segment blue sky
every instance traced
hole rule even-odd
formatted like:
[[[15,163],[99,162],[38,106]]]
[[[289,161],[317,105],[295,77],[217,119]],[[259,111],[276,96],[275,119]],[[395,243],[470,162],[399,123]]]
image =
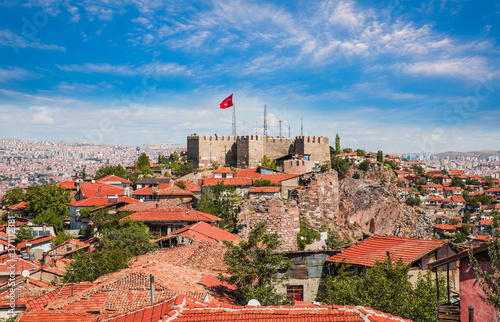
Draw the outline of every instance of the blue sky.
[[[377,1],[159,1],[139,0],[125,1],[105,0],[66,1],[44,0],[24,2],[6,0],[0,3],[0,136],[24,139],[135,145],[159,143],[184,143],[190,133],[227,135],[231,133],[232,110],[220,110],[217,104],[233,92],[236,107],[238,134],[262,134],[263,106],[268,105],[269,135],[278,135],[278,121],[282,120],[284,135],[299,135],[302,116],[305,135],[325,135],[333,142],[336,132],[341,136],[342,146],[398,153],[456,151],[487,149],[500,150],[500,47],[500,4],[496,1],[435,0],[426,2],[397,0]]]

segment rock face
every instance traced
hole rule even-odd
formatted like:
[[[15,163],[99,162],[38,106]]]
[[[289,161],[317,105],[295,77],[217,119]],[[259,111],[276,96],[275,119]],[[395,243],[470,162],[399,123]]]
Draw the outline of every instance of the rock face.
[[[297,243],[297,234],[300,230],[299,215],[299,209],[295,201],[291,201],[285,205],[281,199],[277,197],[262,197],[244,203],[241,207],[239,215],[239,222],[237,226],[238,233],[238,237],[244,239],[248,238],[250,231],[254,228],[256,224],[263,221],[267,223],[268,231],[271,233],[275,232],[278,234],[283,250],[295,250],[298,248]]]
[[[380,234],[420,238],[432,238],[432,224],[434,220],[433,215],[426,215],[417,208],[407,206],[398,199],[397,187],[391,183],[392,173],[375,166],[366,173],[363,179],[352,179],[353,171],[344,178],[339,180],[336,171],[303,174],[300,178],[299,185],[291,194],[293,200],[284,205],[282,201],[275,197],[265,197],[245,203],[241,209],[240,216],[241,220],[237,228],[241,238],[247,238],[251,229],[260,221],[267,221],[269,232],[277,232],[282,242],[283,247],[288,250],[297,249],[296,236],[300,229],[299,217],[302,217],[307,225],[314,229],[329,228],[342,240],[355,240],[362,238],[364,234]]]

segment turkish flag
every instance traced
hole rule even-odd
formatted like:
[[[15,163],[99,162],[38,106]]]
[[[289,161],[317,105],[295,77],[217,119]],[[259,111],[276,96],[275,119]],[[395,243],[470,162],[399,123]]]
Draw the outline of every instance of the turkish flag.
[[[233,94],[232,94],[229,96],[220,103],[220,107],[221,109],[225,109],[229,107],[233,106]]]

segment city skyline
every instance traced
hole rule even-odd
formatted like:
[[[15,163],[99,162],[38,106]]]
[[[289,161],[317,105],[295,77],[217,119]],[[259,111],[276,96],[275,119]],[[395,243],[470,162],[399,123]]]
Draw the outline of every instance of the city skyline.
[[[329,136],[332,146],[336,134],[340,134],[342,146],[391,153],[436,153],[445,151],[500,150],[500,69],[498,44],[500,5],[489,1],[432,1],[424,3],[413,1],[302,1],[291,4],[269,1],[192,1],[180,6],[174,1],[85,1],[83,5],[69,1],[41,0],[24,4],[8,1],[0,2],[0,54],[4,58],[0,64],[0,137],[30,140],[135,145],[164,143],[185,144],[187,135],[230,135],[232,111],[219,109],[219,102],[234,92],[238,134],[262,134],[264,103],[268,109],[268,135],[277,136],[281,119],[283,137],[300,135],[302,117],[305,135]]]

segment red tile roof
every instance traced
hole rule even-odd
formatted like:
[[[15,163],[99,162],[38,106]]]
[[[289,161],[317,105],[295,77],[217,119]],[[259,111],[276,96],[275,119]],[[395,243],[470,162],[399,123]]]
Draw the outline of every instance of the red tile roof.
[[[38,244],[47,242],[54,238],[54,236],[50,235],[48,236],[39,236],[35,238],[19,243],[17,246],[19,249],[27,247],[26,244],[36,245]],[[31,247],[30,245],[29,247]]]
[[[262,176],[262,179],[268,179],[272,182],[276,184],[281,185],[281,182],[285,180],[286,180],[300,176],[299,174],[266,174]]]
[[[27,270],[31,271],[32,270],[37,269],[41,266],[39,264],[33,261],[29,260],[27,260],[17,257],[15,261],[12,261],[8,260],[2,263],[0,263],[0,275],[6,276],[10,274],[10,267],[11,265],[15,265],[15,274],[17,275],[21,274],[22,271]]]
[[[84,182],[80,182],[79,184],[82,194],[83,198],[114,196],[114,195],[121,196],[125,195],[125,189],[123,188],[114,186],[109,184],[99,183]]]
[[[74,180],[71,180],[67,181],[63,181],[55,185],[60,186],[66,189],[71,190],[76,190],[77,188]]]
[[[485,191],[486,192],[491,192],[493,193],[500,192],[500,188],[492,188]]]
[[[175,231],[170,234],[155,240],[155,242],[166,239],[170,238],[177,235],[194,239],[210,241],[215,241],[220,242],[224,240],[231,241],[235,241],[238,239],[236,235],[232,234],[227,231],[217,227],[209,224],[205,222],[199,222],[194,224],[187,226]]]
[[[73,201],[69,203],[68,204],[68,205],[76,207],[87,207],[104,205],[108,204],[108,198],[106,197],[91,197],[77,201]]]
[[[454,202],[465,202],[465,199],[461,196],[451,196],[451,200]]]
[[[377,235],[368,238],[348,248],[341,253],[336,254],[326,261],[340,263],[344,262],[357,265],[370,266],[374,266],[375,260],[382,261],[386,259],[388,251],[395,261],[401,257],[405,264],[411,263],[427,253],[444,245],[447,241],[439,240],[418,239],[390,236],[383,236]]]
[[[167,321],[209,321],[213,322],[220,321],[240,321],[244,322],[257,321],[266,322],[291,321],[314,322],[318,321],[355,322],[386,321],[384,322],[410,321],[366,307],[355,306],[319,305],[303,302],[294,306],[247,306],[221,305],[206,303],[180,295],[133,311],[100,320],[104,322],[139,321],[155,322],[160,320]]]
[[[493,221],[492,219],[487,219],[483,220],[480,220],[480,225],[482,225],[487,226],[492,225]]]
[[[214,171],[212,172],[214,173],[233,173],[233,171],[227,168],[222,167],[218,169]]]
[[[445,224],[439,224],[435,225],[436,230],[437,229],[444,230],[453,230],[457,227],[455,225]]]
[[[104,177],[95,181],[98,183],[104,183],[115,182],[119,182],[125,184],[129,184],[132,182],[130,181],[114,175],[109,175],[105,177]]]
[[[257,168],[249,168],[247,169],[240,169],[236,170],[235,178],[246,178],[257,179],[261,178],[261,175]]]
[[[138,212],[132,214],[126,217],[121,219],[121,221],[125,220],[129,218],[133,220],[144,221],[148,222],[157,221],[189,221],[187,222],[202,221],[214,222],[220,219],[218,217],[205,213],[198,211],[180,207],[179,208],[163,209],[148,209]]]
[[[193,192],[200,192],[201,190],[201,188],[199,184],[190,182],[188,181],[183,181],[186,187],[186,190]]]
[[[27,208],[28,203],[27,203],[23,201],[24,202],[21,202],[15,205],[8,207],[9,210],[23,210]]]
[[[193,193],[187,190],[178,187],[174,185],[174,186],[163,189],[160,189],[156,190],[156,194],[160,196],[179,196],[188,197],[193,196]]]
[[[202,185],[209,186],[214,186],[221,182],[225,185],[244,186],[251,186],[252,184],[252,179],[238,178],[204,178],[206,179],[201,179]]]
[[[280,192],[280,187],[278,186],[271,186],[267,187],[250,187],[249,192],[252,193],[275,193]]]

